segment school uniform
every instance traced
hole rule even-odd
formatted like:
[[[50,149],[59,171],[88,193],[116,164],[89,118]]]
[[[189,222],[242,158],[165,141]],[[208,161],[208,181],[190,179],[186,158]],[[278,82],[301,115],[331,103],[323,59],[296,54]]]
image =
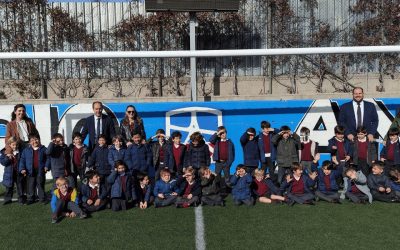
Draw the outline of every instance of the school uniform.
[[[387,140],[386,143],[382,149],[380,154],[381,158],[385,158],[384,165],[385,163],[384,171],[385,175],[389,175],[390,170],[395,169],[400,170],[400,140],[397,140],[397,141],[393,143],[389,140]]]
[[[322,168],[318,169],[315,168],[317,167],[313,167],[313,170],[315,170],[318,172],[317,181],[317,190],[315,191],[315,195],[319,198],[328,202],[332,202],[337,201],[341,198],[338,192],[339,188],[339,186],[336,181],[339,177],[340,179],[342,175],[342,166],[340,165],[335,168],[337,169],[332,169],[330,174],[328,175],[325,174]]]
[[[192,142],[187,146],[187,151],[185,154],[185,165],[184,163],[185,168],[191,166],[197,171],[200,167],[205,166],[209,166],[211,162],[210,154],[208,145],[206,144],[204,140],[201,140],[198,144],[197,146],[194,146]]]
[[[217,175],[221,176],[223,170],[224,174],[225,183],[229,184],[230,174],[230,169],[233,162],[235,158],[235,151],[233,142],[229,139],[222,140],[222,139],[218,137],[217,133],[214,133],[211,137],[209,141],[209,142],[213,144],[214,146],[213,160],[215,161],[215,171]]]
[[[153,168],[152,159],[152,154],[147,144],[136,144],[132,143],[127,149],[127,151],[125,157],[125,161],[128,167],[128,171],[131,175],[135,177],[136,176],[138,172],[149,173],[150,169]]]
[[[69,148],[70,148],[71,170],[75,183],[77,183],[77,179],[78,175],[81,181],[85,178],[85,173],[87,169],[87,165],[89,158],[89,150],[87,146],[83,144],[81,148],[77,148],[72,144],[70,144]]]
[[[94,212],[99,211],[105,208],[108,202],[107,197],[108,196],[106,186],[99,183],[98,185],[93,185],[88,181],[87,183],[82,185],[81,188],[82,206],[86,211],[90,212]],[[100,204],[96,207],[94,203],[99,199],[100,199]],[[90,206],[87,202],[90,198],[93,202]]]
[[[296,203],[303,204],[312,201],[315,197],[311,189],[315,184],[315,181],[310,178],[307,174],[303,174],[297,181],[292,174],[292,176],[290,176],[294,179],[292,181],[288,183],[286,179],[283,182],[280,188],[281,188],[281,193],[284,193],[287,189],[287,195],[290,200]]]
[[[46,164],[48,160],[46,152],[46,146],[41,145],[35,150],[30,145],[22,151],[21,157],[19,162],[18,173],[20,174],[25,169],[28,181],[27,196],[27,201],[30,203],[34,202],[36,190],[37,190],[37,195],[40,201],[44,202],[46,200],[44,188],[45,188],[45,172]]]
[[[249,136],[246,131],[240,138],[240,142],[243,150],[244,165],[247,167],[246,172],[250,174],[259,166],[260,156],[258,146],[258,136],[255,136],[253,140],[249,140]]]
[[[319,144],[313,140],[309,140],[305,142],[301,142],[300,146],[299,155],[299,161],[309,175],[312,171],[312,167],[314,163],[314,158],[315,156],[318,152],[318,148]]]
[[[109,147],[108,154],[108,164],[112,167],[110,168],[114,168],[115,162],[120,160],[125,161],[125,158],[127,153],[127,149],[124,147],[122,147],[118,149],[114,146],[116,145],[111,145],[113,146]]]
[[[23,204],[26,200],[24,193],[24,182],[25,178],[18,171],[18,165],[20,156],[19,151],[13,151],[14,158],[9,158],[6,153],[6,149],[4,147],[0,153],[0,162],[4,167],[3,179],[2,184],[6,189],[4,197],[4,203],[8,203],[12,200],[14,185],[16,185],[17,189],[18,201]]]
[[[271,195],[281,195],[280,192],[280,190],[275,186],[273,182],[270,178],[266,179],[261,179],[263,180],[259,181],[255,178],[254,178],[252,183],[251,186],[252,191],[254,196],[257,198],[264,197],[270,199],[271,199]]]
[[[172,150],[171,145],[170,143],[166,141],[161,145],[158,141],[154,141],[149,144],[150,149],[151,147],[152,155],[152,164],[154,167],[156,171],[155,176],[157,181],[159,179],[160,171],[163,169],[167,169],[172,173],[170,174],[174,174],[173,165],[174,167],[174,158],[172,155]]]
[[[48,169],[51,170],[54,182],[57,178],[62,177],[68,179],[69,185],[72,187],[76,187],[76,184],[72,175],[71,167],[70,149],[67,145],[63,144],[62,146],[54,144],[53,142],[50,142],[46,152],[47,156],[49,159]]]
[[[223,205],[223,200],[220,194],[220,176],[214,175],[216,174],[211,174],[209,179],[205,178],[201,178],[202,195],[201,196],[201,203],[205,205],[209,205],[213,206],[218,205]]]
[[[191,184],[188,183],[185,178],[182,177],[178,179],[177,184],[179,188],[178,196],[176,201],[175,204],[177,207],[183,206],[184,207],[193,206],[191,205],[198,206],[196,205],[200,202],[201,190],[201,184],[199,180],[195,179],[193,183]],[[188,196],[190,193],[192,196],[189,200]]]
[[[136,200],[138,205],[139,205],[141,201],[142,203],[146,202],[148,207],[149,206],[154,202],[154,196],[152,195],[153,189],[153,188],[151,184],[145,185],[143,187],[139,184],[141,183],[137,183],[135,189],[137,200]]]
[[[265,170],[265,173],[270,175],[271,180],[276,181],[277,177],[275,174],[275,167],[274,163],[276,160],[276,148],[272,141],[272,137],[276,134],[279,133],[279,129],[274,129],[274,131],[267,134],[264,134],[262,131],[258,136],[258,145],[261,164],[262,171],[263,170]]]
[[[136,200],[136,194],[134,189],[134,185],[132,183],[132,176],[126,173],[125,172],[121,174],[116,171],[114,171],[108,176],[107,181],[109,185],[111,185],[110,197],[111,199],[111,208],[113,211],[126,210],[128,207],[128,201],[132,200]]]
[[[52,214],[52,218],[55,219],[61,216],[63,212],[70,212],[70,211],[74,212],[77,216],[81,216],[85,214],[84,213],[79,206],[79,201],[78,194],[75,188],[70,187],[69,186],[65,195],[62,194],[58,188],[57,188],[53,191],[50,205],[51,205]]]
[[[174,165],[173,166],[173,171],[178,175],[176,176],[181,176],[183,175],[183,171],[185,156],[187,149],[186,145],[182,144],[176,145],[173,143],[171,143],[171,148]]]
[[[395,201],[395,194],[393,190],[391,190],[390,194],[385,191],[382,192],[378,190],[380,189],[378,188],[383,187],[384,189],[389,188],[391,188],[391,183],[388,177],[382,173],[383,174],[375,174],[371,173],[367,178],[367,183],[369,188],[370,188],[373,199],[379,201],[387,202],[391,202]]]
[[[171,179],[169,182],[165,182],[161,179],[156,182],[154,189],[155,203],[155,207],[163,207],[168,206],[175,203],[177,198],[177,196],[171,194],[174,192],[178,193],[179,192],[179,188],[175,179]],[[158,197],[158,194],[162,194],[164,195],[164,199]]]
[[[365,201],[367,201],[372,204],[373,198],[369,188],[367,184],[367,177],[360,170],[356,172],[356,179],[352,180],[350,178],[346,177],[344,179],[344,188],[342,193],[341,198],[345,198],[346,197],[355,203],[359,203]]]
[[[369,142],[367,137],[365,141],[359,141],[357,138],[352,145],[353,146],[352,153],[352,158],[353,164],[357,166],[357,170],[361,170],[366,177],[370,174],[370,170],[372,163],[372,162],[377,161],[378,156],[377,153],[377,149],[378,147],[376,142]]]
[[[232,186],[232,194],[235,206],[236,205],[240,205],[243,203],[249,206],[254,205],[254,200],[251,193],[251,189],[250,186],[252,182],[252,176],[248,173],[247,173],[242,177],[240,177],[235,174],[230,178],[230,182]]]
[[[112,165],[111,167],[108,160],[108,156],[109,150],[107,145],[101,146],[97,145],[94,149],[89,160],[88,164],[89,168],[91,168],[97,171],[97,172],[100,177],[100,183],[106,186],[107,190],[109,191],[110,189],[109,184],[107,181],[108,176],[111,174]]]

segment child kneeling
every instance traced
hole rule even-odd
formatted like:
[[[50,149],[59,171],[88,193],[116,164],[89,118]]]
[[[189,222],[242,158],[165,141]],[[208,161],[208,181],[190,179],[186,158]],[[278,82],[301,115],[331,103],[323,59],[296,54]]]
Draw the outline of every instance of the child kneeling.
[[[82,184],[81,188],[82,202],[82,207],[88,212],[94,212],[99,211],[105,208],[107,204],[107,191],[105,185],[100,184],[100,177],[95,170],[89,170],[85,175],[88,179],[88,183]]]
[[[57,223],[62,216],[64,215],[71,218],[78,216],[82,219],[88,216],[83,212],[79,206],[79,201],[77,192],[75,188],[70,187],[67,179],[63,177],[59,177],[56,181],[56,188],[54,189],[51,201],[52,219],[52,223]]]
[[[251,194],[251,191],[250,186],[252,182],[252,178],[251,175],[246,172],[246,168],[244,165],[240,164],[236,167],[236,173],[230,178],[230,182],[233,187],[232,190],[232,194],[235,206],[236,205],[240,205],[244,203],[245,204],[249,206],[255,205],[254,204],[254,200]]]
[[[256,197],[258,197],[259,202],[268,204],[277,201],[286,201],[285,197],[281,196],[280,193],[279,189],[275,186],[269,176],[265,177],[264,174],[264,170],[260,169],[256,169],[254,172],[254,177],[255,177],[252,184],[252,190]]]

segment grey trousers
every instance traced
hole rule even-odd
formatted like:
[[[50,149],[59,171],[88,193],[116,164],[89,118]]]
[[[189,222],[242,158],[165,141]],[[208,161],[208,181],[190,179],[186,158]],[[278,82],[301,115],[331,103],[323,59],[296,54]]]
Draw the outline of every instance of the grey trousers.
[[[199,197],[198,196],[194,196],[190,199],[189,199],[182,197],[178,197],[176,200],[175,204],[180,205],[182,205],[184,203],[188,203],[190,205],[197,203],[199,201]]]
[[[158,207],[163,207],[171,205],[175,203],[177,199],[177,196],[169,195],[171,196],[166,197],[165,199],[161,199],[158,197],[155,198],[155,206]]]
[[[37,195],[40,201],[45,201],[45,199],[46,199],[44,190],[45,184],[45,177],[38,174],[35,175],[37,176],[28,176],[28,181],[27,196],[27,200],[33,203],[35,196],[37,190]]]
[[[315,190],[315,195],[322,200],[324,200],[328,202],[332,202],[334,200],[339,200],[340,198],[340,196],[338,192],[322,192],[318,190],[316,192]]]
[[[206,195],[208,196],[203,195],[201,198],[202,203],[206,205],[214,206],[217,205],[221,205],[223,201],[222,197],[220,195],[216,194],[214,195]]]
[[[71,201],[67,202],[64,201],[60,199],[56,201],[56,210],[52,213],[53,218],[58,218],[63,212],[67,212],[71,211],[75,213],[78,216],[82,215],[83,212],[82,211],[80,207],[75,203]]]
[[[307,193],[301,194],[302,195],[296,194],[288,193],[288,198],[296,202],[297,203],[302,204],[306,202],[306,201],[313,200],[315,196],[311,193]]]
[[[363,193],[359,192],[361,193],[354,193],[347,191],[345,194],[345,196],[353,202],[355,203],[359,203],[363,200],[364,201],[368,201],[369,199],[367,195]]]
[[[251,197],[250,198],[242,200],[234,199],[234,204],[238,206],[239,205],[244,204],[248,206],[253,206],[254,204],[254,199],[255,198]]]

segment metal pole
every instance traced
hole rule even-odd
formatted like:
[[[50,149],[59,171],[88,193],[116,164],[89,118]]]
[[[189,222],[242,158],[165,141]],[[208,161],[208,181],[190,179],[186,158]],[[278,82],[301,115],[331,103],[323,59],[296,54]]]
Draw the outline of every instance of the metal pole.
[[[268,11],[269,9],[268,14],[268,40],[267,45],[268,43],[268,49],[273,48],[273,33],[272,28],[273,30],[273,25],[272,21],[273,21],[272,17],[273,13],[273,7],[270,5],[269,4]],[[268,70],[269,82],[269,86],[268,93],[271,94],[272,94],[273,81],[273,67],[272,62],[273,64],[272,56],[268,56]]]
[[[196,57],[190,57],[190,75],[191,95],[192,101],[197,101],[197,76],[196,61]],[[195,12],[190,12],[190,20],[189,24],[190,32],[190,51],[195,51],[196,49],[196,27],[197,23],[196,14]]]

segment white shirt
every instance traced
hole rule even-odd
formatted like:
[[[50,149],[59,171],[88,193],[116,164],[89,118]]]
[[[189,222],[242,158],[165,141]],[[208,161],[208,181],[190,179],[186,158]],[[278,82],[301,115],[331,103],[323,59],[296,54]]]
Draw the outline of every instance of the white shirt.
[[[95,130],[95,135],[98,136],[100,135],[96,135],[97,131],[97,119],[100,119],[100,133],[102,133],[102,117],[100,117],[94,116]]]
[[[358,123],[357,116],[357,112],[358,106],[357,102],[353,101],[353,106],[355,117],[356,125],[356,127]],[[364,110],[364,101],[362,101],[360,102],[361,116],[361,125],[365,125],[363,124]]]
[[[25,121],[26,120],[21,120],[20,122],[16,122],[19,135],[19,136],[22,141],[26,141],[30,140],[28,138],[28,132],[27,125]]]

